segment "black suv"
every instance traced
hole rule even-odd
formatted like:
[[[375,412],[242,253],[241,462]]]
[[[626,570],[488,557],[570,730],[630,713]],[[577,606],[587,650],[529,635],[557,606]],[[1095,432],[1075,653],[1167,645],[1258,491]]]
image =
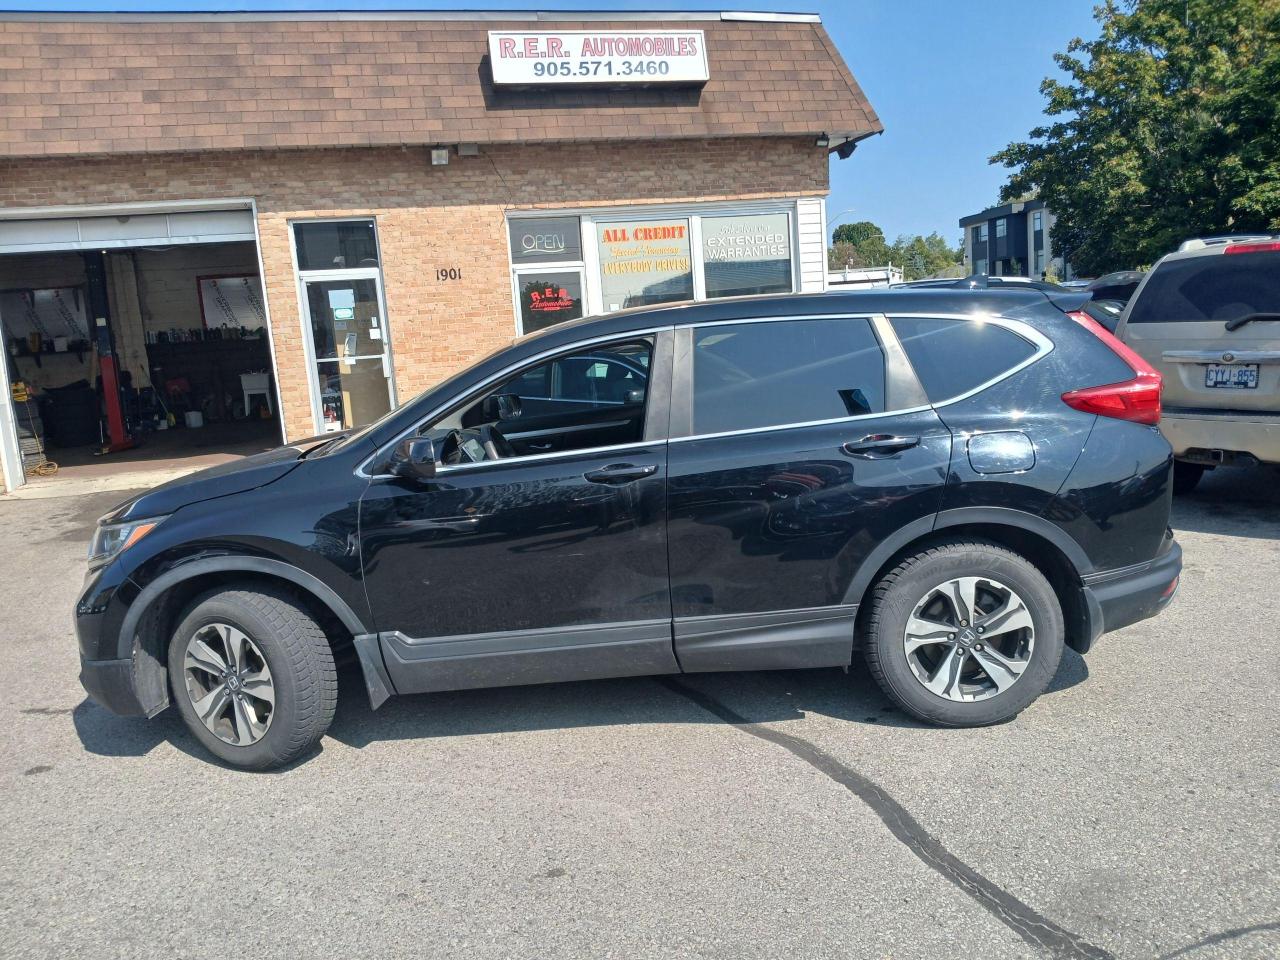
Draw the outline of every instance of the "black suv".
[[[153,716],[173,701],[196,737],[226,763],[264,769],[296,759],[320,740],[335,712],[335,658],[353,651],[375,708],[392,695],[488,686],[688,672],[848,666],[859,649],[890,699],[915,716],[949,726],[987,725],[1015,716],[1048,686],[1065,646],[1087,652],[1099,635],[1156,614],[1174,594],[1182,561],[1168,525],[1172,452],[1158,430],[1160,377],[1086,316],[1066,314],[1043,291],[911,290],[745,299],[628,312],[564,324],[513,343],[358,433],[301,443],[171,482],[129,501],[101,520],[90,551],[90,573],[76,611],[84,687],[116,713]]]

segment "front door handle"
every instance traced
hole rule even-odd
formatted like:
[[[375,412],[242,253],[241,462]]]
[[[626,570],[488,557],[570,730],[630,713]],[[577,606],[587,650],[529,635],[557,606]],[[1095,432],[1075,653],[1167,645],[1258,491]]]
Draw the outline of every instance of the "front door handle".
[[[627,463],[609,464],[599,469],[587,472],[584,476],[588,482],[611,485],[618,485],[632,482],[654,474],[658,470],[657,465],[639,465]]]
[[[901,452],[919,445],[921,437],[907,437],[882,434],[864,436],[861,440],[846,442],[841,449],[848,455],[866,459],[889,458]]]

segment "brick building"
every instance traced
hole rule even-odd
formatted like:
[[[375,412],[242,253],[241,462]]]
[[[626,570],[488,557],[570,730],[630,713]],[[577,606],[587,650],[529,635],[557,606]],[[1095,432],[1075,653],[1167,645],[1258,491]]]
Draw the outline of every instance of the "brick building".
[[[816,16],[784,14],[273,13],[269,14],[0,14],[0,310],[10,379],[24,382],[41,405],[0,403],[0,441],[9,486],[22,482],[23,418],[42,412],[49,455],[73,467],[104,434],[82,411],[103,374],[96,352],[105,319],[123,381],[125,430],[153,451],[239,450],[365,423],[516,335],[577,316],[635,305],[749,293],[821,290],[825,284],[825,211],[830,151],[847,157],[856,143],[882,127]]]

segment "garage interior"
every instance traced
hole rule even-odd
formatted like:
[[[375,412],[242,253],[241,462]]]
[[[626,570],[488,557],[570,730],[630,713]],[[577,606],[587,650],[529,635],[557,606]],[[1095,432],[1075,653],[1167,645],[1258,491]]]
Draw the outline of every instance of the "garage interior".
[[[281,435],[256,243],[252,240],[209,240],[209,232],[175,237],[175,233],[193,225],[164,215],[98,219],[114,220],[112,245],[86,250],[85,219],[76,222],[78,249],[0,254],[0,319],[19,450],[27,483],[40,483],[49,477],[89,479],[127,472],[200,468],[275,447]],[[119,234],[130,222],[165,220],[165,242],[130,245]],[[156,224],[140,223],[132,228],[150,240],[160,231]],[[58,220],[39,224],[42,238],[57,230]],[[222,218],[241,213],[236,229],[242,229],[248,210],[221,213]],[[13,239],[12,224],[0,224],[0,238]]]

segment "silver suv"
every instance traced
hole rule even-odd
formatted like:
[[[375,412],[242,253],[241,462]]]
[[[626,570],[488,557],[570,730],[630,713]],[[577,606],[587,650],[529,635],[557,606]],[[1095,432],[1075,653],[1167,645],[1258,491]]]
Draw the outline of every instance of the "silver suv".
[[[1160,371],[1164,379],[1162,430],[1176,455],[1175,492],[1191,491],[1206,470],[1222,464],[1280,463],[1280,236],[1249,236],[1186,241],[1179,250],[1162,258],[1140,284],[1120,319],[1116,335]]]

